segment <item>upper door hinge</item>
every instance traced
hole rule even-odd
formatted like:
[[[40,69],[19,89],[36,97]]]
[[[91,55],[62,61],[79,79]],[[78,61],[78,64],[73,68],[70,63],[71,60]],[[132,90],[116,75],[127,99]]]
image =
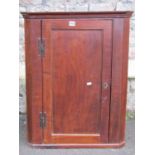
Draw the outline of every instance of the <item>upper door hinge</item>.
[[[44,112],[40,112],[40,126],[41,128],[45,128],[46,126],[46,113]]]
[[[38,40],[38,48],[39,52],[42,57],[44,56],[45,48],[45,40],[40,38]]]

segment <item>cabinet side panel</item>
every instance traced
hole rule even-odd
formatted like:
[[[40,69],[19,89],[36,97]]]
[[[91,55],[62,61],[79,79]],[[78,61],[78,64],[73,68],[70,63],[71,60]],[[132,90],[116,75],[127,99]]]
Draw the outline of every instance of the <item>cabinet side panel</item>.
[[[38,52],[38,39],[40,36],[40,20],[25,19],[25,49],[26,69],[26,86],[27,106],[27,111],[28,131],[28,141],[31,143],[38,143],[38,144],[42,142],[42,131],[40,127],[39,114],[42,110],[42,67],[41,58]]]
[[[112,143],[118,143],[122,140],[120,140],[120,136],[122,131],[121,127],[122,119],[124,120],[125,115],[124,114],[125,109],[124,108],[124,101],[122,97],[123,96],[125,95],[123,83],[124,85],[125,81],[123,76],[121,75],[125,73],[124,71],[123,73],[123,62],[128,60],[123,60],[124,51],[123,50],[124,37],[123,35],[124,19],[120,18],[118,18],[113,20],[113,47],[112,66],[112,79],[111,96],[110,117],[109,142]]]
[[[125,139],[125,134],[126,118],[126,107],[127,91],[127,85],[128,75],[127,77],[128,73],[128,58],[129,36],[129,18],[125,18],[124,20],[123,39],[123,53],[122,58],[123,56],[122,65],[122,91],[121,98],[122,96],[121,109],[121,115],[122,113],[121,120],[120,139],[122,141],[126,140]]]

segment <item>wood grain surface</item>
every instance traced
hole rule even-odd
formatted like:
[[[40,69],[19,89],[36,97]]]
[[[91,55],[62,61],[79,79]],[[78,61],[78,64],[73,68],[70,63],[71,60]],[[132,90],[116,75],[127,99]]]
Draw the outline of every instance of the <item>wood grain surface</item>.
[[[91,12],[87,13],[83,12],[63,13],[59,12],[55,13],[42,13],[38,12],[32,13],[22,13],[25,19],[25,44],[26,66],[26,82],[27,104],[28,132],[28,140],[33,146],[57,148],[100,148],[119,147],[124,145],[125,141],[125,123],[126,105],[127,83],[128,53],[129,31],[129,19],[132,13],[129,11],[115,12]],[[39,116],[40,112],[44,112],[46,116],[46,126],[43,128],[40,127],[40,120]],[[45,42],[45,50],[43,55],[39,54],[38,38]]]

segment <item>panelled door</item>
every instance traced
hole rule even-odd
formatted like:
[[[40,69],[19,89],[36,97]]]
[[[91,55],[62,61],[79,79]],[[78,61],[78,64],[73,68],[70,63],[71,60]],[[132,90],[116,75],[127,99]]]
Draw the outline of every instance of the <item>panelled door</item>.
[[[109,114],[110,96],[111,70],[112,34],[112,25],[111,20],[102,20],[98,19],[94,20],[86,19],[44,19],[42,25],[42,37],[45,41],[45,53],[42,60],[43,70],[43,111],[46,115],[46,125],[43,130],[43,142],[47,144],[80,144],[91,144],[108,143]]]

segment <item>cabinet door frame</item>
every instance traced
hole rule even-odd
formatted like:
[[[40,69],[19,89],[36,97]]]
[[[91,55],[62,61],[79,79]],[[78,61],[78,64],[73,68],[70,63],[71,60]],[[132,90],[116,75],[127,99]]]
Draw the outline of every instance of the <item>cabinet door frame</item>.
[[[59,145],[59,141],[63,145],[67,145],[64,140],[67,138],[70,139],[69,141],[80,138],[82,143],[82,139],[84,138],[88,139],[88,142],[94,139],[94,143],[90,143],[91,145],[95,145],[104,143],[108,143],[109,135],[108,130],[109,132],[109,125],[110,103],[110,96],[111,86],[110,88],[111,80],[111,67],[112,45],[112,22],[111,20],[91,19],[45,19],[44,21],[43,19],[42,30],[42,36],[46,43],[45,48],[45,54],[43,58],[43,110],[46,114],[47,123],[45,128],[43,130],[43,143],[46,144],[55,144]],[[104,50],[107,50],[104,53],[102,48],[103,58],[108,57],[103,61],[102,68],[102,85],[104,82],[108,83],[108,88],[106,89],[105,90],[102,86],[102,91],[101,102],[102,108],[101,112],[102,116],[101,123],[100,122],[102,130],[103,129],[100,134],[101,135],[88,135],[82,136],[84,135],[79,136],[75,135],[54,135],[54,133],[51,137],[52,125],[52,121],[47,119],[52,118],[51,114],[52,108],[52,106],[47,103],[52,103],[52,98],[51,94],[52,82],[49,75],[52,70],[51,66],[51,62],[50,57],[51,59],[50,51],[48,51],[52,49],[51,44],[51,38],[52,32],[50,34],[49,31],[50,30],[52,31],[52,29],[90,29],[101,30],[103,35],[103,44]],[[68,26],[69,21],[74,21],[78,24],[77,25],[72,27]],[[104,135],[104,141],[100,140],[103,138]],[[75,144],[78,145],[77,143],[75,140]],[[79,143],[80,145],[80,141],[79,139]],[[109,70],[108,72],[106,71]],[[74,140],[73,143],[74,145]]]

